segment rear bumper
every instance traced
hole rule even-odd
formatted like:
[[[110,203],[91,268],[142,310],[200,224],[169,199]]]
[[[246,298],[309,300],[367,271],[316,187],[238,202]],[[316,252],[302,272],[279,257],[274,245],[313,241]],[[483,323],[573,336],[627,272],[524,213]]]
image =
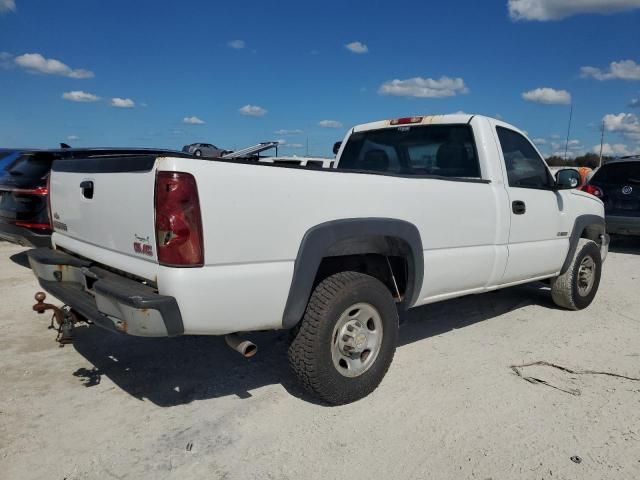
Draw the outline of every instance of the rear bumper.
[[[51,233],[36,233],[31,230],[8,223],[0,222],[0,239],[6,240],[10,242],[30,247],[46,247],[51,245]]]
[[[640,217],[624,216],[618,216],[606,215],[606,224],[607,232],[611,234],[632,235],[640,236]]]
[[[95,324],[108,330],[137,336],[156,337],[178,336],[184,333],[182,317],[175,298],[158,294],[152,287],[100,268],[87,261],[50,248],[40,248],[28,251],[30,265],[42,288]]]

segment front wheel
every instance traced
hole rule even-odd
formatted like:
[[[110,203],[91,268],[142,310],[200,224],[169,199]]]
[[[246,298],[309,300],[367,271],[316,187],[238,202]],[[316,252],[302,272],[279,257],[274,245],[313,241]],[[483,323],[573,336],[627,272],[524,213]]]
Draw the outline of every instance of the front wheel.
[[[202,154],[201,150],[195,150],[194,155],[197,157],[201,157],[202,155]]]
[[[398,334],[398,314],[393,298],[385,285],[373,277],[355,272],[341,272],[325,279],[313,291],[297,333],[289,348],[289,360],[292,368],[307,389],[328,403],[338,405],[352,402],[367,396],[379,385],[391,364],[395,351]]]
[[[572,260],[566,272],[551,280],[551,289],[553,301],[559,306],[573,310],[579,310],[588,307],[596,295],[600,282],[602,263],[599,246],[593,241],[588,239],[580,239],[577,246]]]

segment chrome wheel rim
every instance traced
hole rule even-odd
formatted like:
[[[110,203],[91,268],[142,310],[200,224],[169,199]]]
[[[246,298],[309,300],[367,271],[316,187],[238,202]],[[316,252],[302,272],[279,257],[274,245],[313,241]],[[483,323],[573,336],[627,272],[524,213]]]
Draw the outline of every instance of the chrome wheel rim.
[[[581,262],[578,271],[578,291],[581,296],[587,296],[592,289],[594,282],[595,278],[595,274],[596,264],[591,256],[586,256]]]
[[[375,307],[367,303],[356,303],[348,308],[341,314],[333,330],[331,353],[334,366],[341,375],[351,378],[364,374],[374,363],[379,353],[382,344],[383,332],[383,327],[381,315]]]

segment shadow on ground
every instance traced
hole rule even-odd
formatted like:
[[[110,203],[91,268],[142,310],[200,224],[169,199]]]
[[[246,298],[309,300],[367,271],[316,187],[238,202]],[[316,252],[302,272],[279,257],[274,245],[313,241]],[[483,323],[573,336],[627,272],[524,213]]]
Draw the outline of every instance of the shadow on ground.
[[[82,368],[73,373],[88,387],[96,386],[106,376],[124,391],[137,398],[146,399],[159,406],[168,407],[205,399],[234,395],[240,398],[251,398],[251,391],[267,385],[280,384],[291,394],[306,401],[317,402],[302,389],[288,367],[286,356],[289,331],[253,333],[250,338],[260,347],[256,357],[247,360],[228,348],[221,337],[189,336],[170,339],[156,339],[132,337],[110,333],[93,326],[77,327],[76,338],[73,347],[93,365],[92,369]],[[400,331],[399,347],[486,320],[532,304],[554,308],[547,288],[537,284],[530,286],[521,286],[477,296],[464,297],[414,309],[404,315],[404,322]]]

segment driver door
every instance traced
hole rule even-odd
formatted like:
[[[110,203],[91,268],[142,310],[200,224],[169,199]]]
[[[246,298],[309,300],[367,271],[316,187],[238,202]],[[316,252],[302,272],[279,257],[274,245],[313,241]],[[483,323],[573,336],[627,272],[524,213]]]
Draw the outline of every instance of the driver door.
[[[515,283],[527,280],[556,274],[567,253],[569,243],[568,233],[561,230],[564,205],[562,195],[553,189],[555,182],[545,162],[530,142],[521,133],[499,126],[495,129],[504,164],[505,184],[509,199],[510,225],[508,245],[508,260],[501,284]]]

